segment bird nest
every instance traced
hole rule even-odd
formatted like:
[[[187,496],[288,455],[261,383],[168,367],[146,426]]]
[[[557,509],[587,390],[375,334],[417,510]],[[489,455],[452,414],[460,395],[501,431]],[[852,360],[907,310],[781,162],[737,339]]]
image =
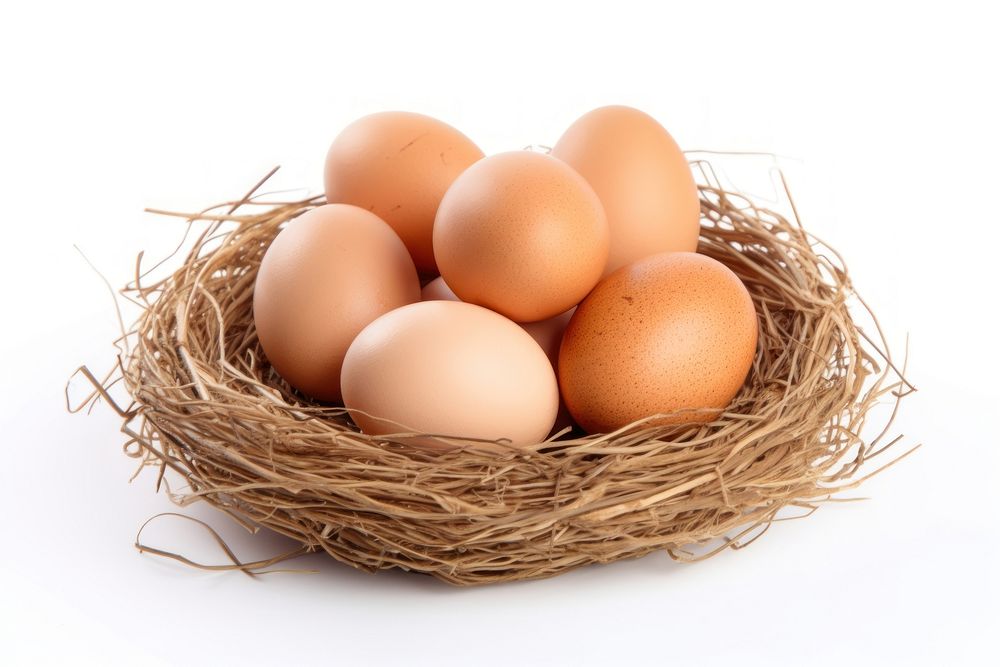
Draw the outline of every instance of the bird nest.
[[[706,162],[697,162],[702,218],[699,251],[724,263],[741,278],[755,302],[760,334],[755,360],[742,389],[725,411],[711,423],[685,427],[656,425],[654,415],[608,434],[560,433],[531,446],[489,452],[468,446],[433,453],[410,443],[415,434],[370,436],[360,433],[342,407],[317,404],[296,392],[269,367],[255,333],[251,304],[255,276],[263,254],[284,223],[323,203],[323,198],[267,203],[255,194],[184,217],[195,238],[173,272],[155,281],[137,265],[135,279],[121,293],[141,307],[141,315],[122,339],[118,365],[101,381],[84,368],[96,391],[76,409],[105,398],[122,416],[126,453],[159,470],[156,485],[182,506],[201,499],[228,513],[253,532],[263,527],[295,539],[302,547],[269,561],[243,562],[228,550],[233,567],[254,574],[288,556],[322,550],[337,560],[363,570],[401,568],[462,585],[547,577],[590,563],[605,563],[662,550],[677,560],[694,561],[756,540],[774,521],[809,512],[875,473],[865,464],[898,441],[886,437],[900,398],[913,389],[893,363],[873,314],[855,292],[839,254],[804,230],[795,215],[789,219],[719,185]],[[114,402],[108,388],[122,380],[132,403]],[[874,405],[886,403],[880,426],[864,428]],[[147,546],[136,540],[138,549],[192,562],[176,554]],[[855,315],[874,333],[865,334]]]

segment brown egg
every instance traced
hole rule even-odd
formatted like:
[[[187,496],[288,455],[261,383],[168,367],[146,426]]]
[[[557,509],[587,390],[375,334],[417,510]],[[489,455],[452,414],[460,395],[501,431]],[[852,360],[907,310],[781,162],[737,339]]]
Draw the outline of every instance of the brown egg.
[[[379,435],[412,432],[491,440],[509,439],[514,446],[538,443],[548,435],[556,415],[559,397],[555,374],[543,351],[521,327],[499,314],[476,305],[451,301],[429,301],[401,307],[375,320],[358,335],[347,352],[341,379],[345,405],[362,432]],[[431,438],[419,438],[413,444],[434,448],[442,443]]]
[[[384,112],[366,116],[352,123],[337,136],[328,150],[325,167],[325,191],[328,202],[352,204],[373,212],[387,222],[401,237],[419,270],[428,273],[437,273],[433,254],[432,231],[435,215],[442,196],[457,176],[470,165],[483,157],[483,153],[470,139],[454,128],[436,119],[416,113]]]
[[[546,354],[555,370],[558,364],[558,357],[561,341],[566,327],[576,309],[575,305],[565,312],[545,320],[523,323],[519,325],[534,339]],[[438,277],[426,284],[422,289],[421,301],[443,300],[448,301],[460,301],[444,281],[443,277]],[[552,431],[554,433],[573,426],[573,422],[565,403],[560,396],[559,407]]]
[[[521,323],[542,320],[560,314],[579,302],[597,282],[606,262],[608,247],[608,228],[600,201],[585,180],[562,161],[540,153],[521,151],[497,154],[477,162],[459,176],[442,199],[434,225],[434,250],[442,276],[462,301],[483,305]]]
[[[253,297],[253,312],[256,331],[267,358],[275,370],[294,387],[316,399],[333,402],[340,401],[340,374],[344,356],[352,340],[371,321],[390,310],[420,300],[420,286],[414,265],[402,242],[392,229],[374,214],[357,207],[343,204],[331,204],[312,209],[287,224],[271,243],[262,260],[256,279]]]
[[[589,433],[609,432],[641,418],[691,409],[662,419],[658,423],[710,422],[729,404],[742,385],[754,359],[758,334],[758,324],[752,299],[740,279],[722,263],[697,253],[678,252],[655,255],[625,266],[603,280],[579,306],[565,331],[559,357],[559,379],[563,397],[574,419]]]
[[[521,323],[522,328],[529,333],[532,337],[546,353],[555,370],[558,371],[558,359],[561,342],[566,328],[577,307],[573,307],[565,312],[550,318],[537,322]],[[553,433],[573,426],[573,421],[564,400],[560,396],[559,409],[552,429]]]
[[[442,277],[439,276],[425,284],[421,291],[421,301],[433,301],[437,300],[450,301],[461,301],[448,286]]]
[[[640,258],[666,251],[696,251],[700,228],[700,207],[697,190],[687,159],[669,133],[653,118],[639,110],[623,106],[608,106],[591,111],[572,124],[555,145],[551,154],[569,164],[587,180],[603,203],[610,230],[610,251],[604,275]]]

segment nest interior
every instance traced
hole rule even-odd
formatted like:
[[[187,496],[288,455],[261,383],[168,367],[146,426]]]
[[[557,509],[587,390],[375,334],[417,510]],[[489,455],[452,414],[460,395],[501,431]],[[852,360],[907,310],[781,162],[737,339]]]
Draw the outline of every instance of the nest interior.
[[[803,514],[874,473],[861,468],[899,440],[886,438],[895,407],[875,437],[862,438],[866,418],[877,403],[896,404],[912,388],[894,365],[874,317],[854,291],[840,255],[791,220],[719,185],[706,162],[693,163],[705,182],[700,185],[702,225],[699,251],[726,264],[742,279],[755,302],[760,328],[757,356],[741,392],[714,422],[693,427],[657,426],[644,419],[607,435],[564,434],[528,448],[488,453],[462,448],[435,454],[408,444],[408,436],[370,437],[358,432],[342,408],[319,405],[293,391],[267,364],[255,335],[251,307],[256,270],[264,251],[285,222],[323,202],[322,198],[266,203],[254,194],[185,217],[196,240],[169,276],[152,281],[137,262],[135,279],[121,293],[143,309],[132,329],[124,333],[118,366],[100,382],[83,368],[97,389],[85,404],[103,397],[120,411],[127,454],[158,470],[157,482],[181,505],[204,499],[252,530],[262,526],[290,537],[303,545],[291,555],[319,550],[362,570],[403,568],[462,585],[547,577],[590,563],[604,563],[661,550],[678,560],[695,560],[745,545],[760,536],[784,508],[799,508]],[[120,409],[108,394],[108,386],[123,379],[132,404]],[[251,574],[276,561],[242,563],[231,554],[235,567]],[[866,316],[875,334],[867,336],[851,312]],[[166,471],[178,474],[183,484],[172,491]],[[139,544],[139,549],[174,556]]]

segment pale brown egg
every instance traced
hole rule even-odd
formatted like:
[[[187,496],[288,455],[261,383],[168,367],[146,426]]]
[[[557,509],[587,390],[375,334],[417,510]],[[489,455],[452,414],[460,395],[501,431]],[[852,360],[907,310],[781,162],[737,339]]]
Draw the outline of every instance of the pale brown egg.
[[[548,357],[554,369],[557,369],[559,349],[565,329],[575,310],[575,306],[564,312],[551,318],[535,322],[521,323],[519,326],[532,336]],[[426,301],[442,300],[449,301],[461,301],[447,285],[442,276],[438,277],[423,286],[421,300]],[[565,403],[560,397],[559,407],[552,431],[554,433],[573,426],[573,422]]]
[[[432,231],[435,215],[442,196],[457,176],[469,166],[483,157],[482,151],[467,137],[456,129],[436,119],[420,114],[404,112],[382,112],[363,117],[346,127],[335,139],[329,149],[325,165],[325,191],[328,202],[352,204],[373,212],[387,222],[399,235],[410,252],[418,269],[426,273],[437,273],[433,252]]]
[[[476,162],[458,177],[443,197],[434,225],[434,251],[442,276],[462,301],[479,304],[521,323],[543,320],[562,313],[579,302],[597,282],[606,263],[608,248],[608,228],[600,201],[585,180],[564,162],[540,153],[521,151],[497,154]]]
[[[596,109],[584,115],[571,125],[554,146],[551,154],[570,165],[587,180],[603,203],[610,230],[610,250],[604,275],[640,258],[666,251],[696,251],[700,229],[700,207],[697,189],[687,159],[671,135],[652,117],[636,109],[623,106],[609,106]]]
[[[555,419],[560,394],[551,364],[537,343],[518,325],[493,311],[471,304],[453,301],[429,301],[405,306],[381,316],[361,331],[347,351],[341,380],[345,406],[363,433],[379,435],[408,432],[488,440],[507,439],[514,446],[538,443],[548,435]],[[419,438],[412,443],[432,448],[445,445],[431,438]]]
[[[695,252],[662,253],[629,264],[604,279],[578,307],[564,334],[559,357],[559,377],[562,394],[573,417],[589,433],[609,432],[637,420],[662,413],[683,411],[658,421],[662,423],[711,422],[731,401],[743,384],[754,359],[758,335],[758,324],[752,299],[738,276],[720,262]]]
[[[414,265],[403,243],[391,228],[374,214],[357,207],[343,204],[331,204],[312,209],[287,224],[271,243],[260,264],[253,293],[253,312],[256,331],[268,361],[281,376],[301,392],[319,400],[334,402],[340,401],[340,374],[344,356],[352,340],[371,321],[390,310],[420,300],[420,286]]]

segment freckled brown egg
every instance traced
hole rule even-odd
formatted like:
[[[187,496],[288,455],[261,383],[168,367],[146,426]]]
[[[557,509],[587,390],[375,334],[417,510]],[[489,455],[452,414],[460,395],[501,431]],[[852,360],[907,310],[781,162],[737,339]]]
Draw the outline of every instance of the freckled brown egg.
[[[519,322],[539,321],[558,315],[578,303],[597,282],[606,263],[608,248],[608,228],[600,201],[585,180],[565,163],[544,154],[522,151],[492,155],[471,166],[456,179],[442,200],[434,223],[434,251],[441,274],[462,301],[479,304]]]
[[[710,422],[728,405],[743,384],[754,359],[758,334],[758,324],[752,299],[740,279],[722,263],[694,252],[660,253],[625,266],[602,281],[578,307],[565,332],[560,351],[558,372],[563,397],[574,419],[589,433],[609,432],[641,418],[683,410],[707,410],[684,412],[664,418],[661,423]]]
[[[385,312],[420,299],[420,286],[414,265],[401,240],[388,225],[372,213],[351,205],[331,204],[312,209],[292,221],[276,236],[263,257],[256,279],[253,296],[253,312],[256,331],[268,361],[281,376],[300,391],[319,400],[335,402],[340,400],[340,374],[344,356],[353,338],[369,323]]]
[[[413,432],[492,440],[509,439],[514,446],[538,443],[548,435],[556,415],[559,397],[555,374],[543,351],[521,327],[503,316],[476,305],[452,301],[429,301],[401,307],[376,319],[357,336],[347,352],[342,375],[342,386],[345,405],[363,433],[378,434]],[[431,438],[421,438],[413,443],[432,448],[442,443]]]
[[[666,251],[696,251],[700,228],[700,207],[697,190],[687,159],[670,134],[652,117],[636,109],[623,106],[607,106],[588,112],[572,124],[553,147],[551,154],[569,164],[589,182],[604,206],[610,230],[610,251],[604,275],[640,258]]]
[[[426,273],[437,273],[433,254],[432,231],[435,215],[442,196],[457,176],[469,166],[483,157],[482,151],[468,138],[456,129],[436,119],[420,114],[404,112],[382,112],[363,117],[346,127],[334,140],[328,151],[325,167],[325,191],[328,202],[352,204],[371,211],[387,222],[403,240],[419,270]]]

